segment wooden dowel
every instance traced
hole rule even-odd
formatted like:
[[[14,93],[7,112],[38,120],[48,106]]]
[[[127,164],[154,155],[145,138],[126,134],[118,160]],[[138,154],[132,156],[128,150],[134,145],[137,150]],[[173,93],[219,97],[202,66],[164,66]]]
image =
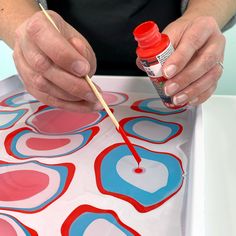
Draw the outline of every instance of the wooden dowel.
[[[58,31],[59,33],[60,31],[55,23],[47,12],[41,4],[40,2],[39,5],[45,15],[52,24]]]
[[[117,129],[119,129],[119,125],[120,126],[118,121],[117,121],[115,117],[106,103],[102,96],[99,92],[96,87],[93,83],[91,79],[90,79],[88,75],[86,75],[85,78],[88,83],[95,94],[97,98],[102,105],[105,110],[113,122]]]
[[[139,169],[139,164],[141,161],[141,159],[125,133],[122,127],[120,127],[119,122],[118,122],[108,106],[102,96],[99,92],[94,84],[88,75],[87,76],[86,74],[85,79],[89,85],[99,101],[105,110],[115,126],[120,133],[128,147],[136,160],[138,164],[138,171]],[[60,32],[60,31],[50,16],[46,11],[43,6],[39,3],[39,5],[45,15],[55,28]]]

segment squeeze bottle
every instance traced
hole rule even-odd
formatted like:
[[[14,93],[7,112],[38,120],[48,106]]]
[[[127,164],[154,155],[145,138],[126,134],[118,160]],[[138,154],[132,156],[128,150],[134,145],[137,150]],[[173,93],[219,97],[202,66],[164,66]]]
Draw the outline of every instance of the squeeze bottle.
[[[170,96],[166,96],[164,90],[164,85],[167,80],[162,73],[162,67],[164,63],[167,59],[174,51],[174,49],[170,41],[169,37],[165,34],[161,34],[158,27],[156,23],[152,21],[148,21],[139,25],[135,28],[133,32],[135,39],[138,43],[138,46],[136,50],[136,53],[144,69],[151,80],[161,99],[165,106],[171,109],[177,109],[185,106],[186,104],[178,106],[172,103],[172,99]]]

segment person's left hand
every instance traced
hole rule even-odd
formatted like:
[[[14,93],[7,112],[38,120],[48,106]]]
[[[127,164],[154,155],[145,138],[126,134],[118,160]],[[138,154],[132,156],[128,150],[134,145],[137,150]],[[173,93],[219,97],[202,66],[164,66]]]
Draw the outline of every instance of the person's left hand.
[[[163,32],[168,35],[175,49],[175,51],[166,61],[163,66],[163,73],[169,80],[166,82],[164,87],[166,95],[173,97],[173,104],[180,105],[187,103],[191,105],[197,105],[207,100],[213,93],[216,88],[218,80],[222,73],[223,69],[219,63],[223,61],[224,55],[225,39],[213,17],[199,17],[193,20],[186,19],[182,17],[177,20],[166,27]]]

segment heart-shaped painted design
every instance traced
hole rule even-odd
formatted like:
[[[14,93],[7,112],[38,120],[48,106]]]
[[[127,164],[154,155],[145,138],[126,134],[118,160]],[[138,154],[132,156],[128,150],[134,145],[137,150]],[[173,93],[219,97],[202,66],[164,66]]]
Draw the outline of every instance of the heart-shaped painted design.
[[[0,130],[3,130],[8,129],[15,125],[27,112],[29,110],[25,109],[18,109],[20,110],[10,111],[5,111],[1,110],[0,113]]]
[[[62,236],[74,236],[81,235],[85,236],[104,235],[106,232],[106,236],[140,236],[140,234],[123,223],[115,212],[111,210],[107,210],[99,209],[89,205],[81,205],[72,212],[67,218],[63,224],[61,230]]]
[[[107,194],[125,200],[131,204],[140,212],[147,212],[157,208],[173,196],[180,190],[183,183],[183,173],[182,163],[180,159],[172,154],[152,151],[139,146],[134,147],[142,159],[140,166],[143,170],[143,172],[138,174],[133,171],[137,168],[137,164],[133,159],[128,148],[125,144],[114,144],[100,153],[95,162],[95,168],[96,180],[98,188],[103,194]]]
[[[31,95],[27,92],[22,92],[17,94],[16,94],[7,98],[0,102],[0,106],[13,107],[18,107],[25,104],[35,103],[40,102],[37,100]]]
[[[31,129],[27,128],[21,128],[12,132],[12,133],[8,134],[5,140],[5,147],[8,154],[18,159],[27,159],[37,157],[46,157],[50,158],[68,155],[77,151],[89,143],[93,138],[99,131],[99,127],[93,127],[89,129],[75,134],[55,136],[57,135],[47,135],[35,133]]]
[[[105,91],[102,95],[104,99],[109,106],[114,106],[119,105],[127,101],[128,99],[128,95],[124,93],[112,92]]]
[[[14,164],[1,161],[0,162],[0,209],[7,210],[29,213],[34,213],[40,211],[46,207],[51,204],[64,194],[69,186],[74,174],[75,168],[73,164],[66,163],[60,164],[49,165],[34,161],[35,162],[27,162],[20,164],[14,163]]]
[[[51,134],[55,135],[68,134],[74,134],[91,127],[99,123],[108,116],[107,115],[106,111],[102,111],[87,113],[72,112],[46,106],[42,106],[37,112],[33,114],[26,120],[26,124],[33,128],[38,132],[42,134]]]
[[[160,98],[149,98],[151,99],[147,99],[136,101],[131,107],[132,109],[137,111],[142,112],[150,113],[160,115],[170,115],[184,112],[187,109],[183,108],[177,109],[172,109],[168,108],[165,106]]]
[[[162,144],[167,142],[181,134],[183,130],[183,126],[177,123],[162,121],[154,118],[143,116],[139,116],[137,117],[132,117],[126,118],[120,121],[120,125],[125,131],[127,135],[132,137],[153,143],[158,144]]]
[[[14,217],[7,214],[1,214],[0,212],[0,235],[3,236],[38,236],[37,232],[30,228],[25,225],[18,220]]]

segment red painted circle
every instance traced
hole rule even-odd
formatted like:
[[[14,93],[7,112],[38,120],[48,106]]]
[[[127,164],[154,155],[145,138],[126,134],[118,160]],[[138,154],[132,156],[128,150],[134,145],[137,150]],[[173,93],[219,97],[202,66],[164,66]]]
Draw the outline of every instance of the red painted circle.
[[[138,174],[140,174],[144,172],[144,169],[139,167],[138,166],[135,170],[134,168],[134,172]]]

